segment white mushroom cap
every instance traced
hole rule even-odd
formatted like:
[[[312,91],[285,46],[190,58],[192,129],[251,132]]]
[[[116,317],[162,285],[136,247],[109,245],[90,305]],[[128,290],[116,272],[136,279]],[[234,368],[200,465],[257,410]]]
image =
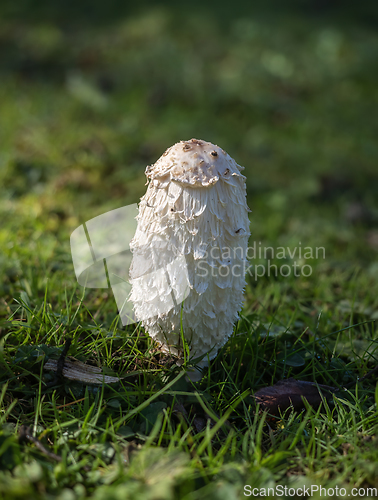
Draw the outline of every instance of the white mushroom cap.
[[[140,201],[137,230],[130,246],[133,252],[133,260],[130,272],[132,288],[130,299],[133,303],[136,316],[141,320],[148,333],[162,345],[163,350],[179,356],[183,356],[179,334],[182,327],[185,338],[189,344],[191,357],[199,357],[207,354],[211,360],[230,336],[242,305],[245,284],[246,254],[249,232],[248,208],[246,202],[245,177],[240,173],[242,169],[228,154],[216,145],[200,140],[192,139],[188,141],[182,141],[169,148],[156,163],[146,169],[146,175],[150,180],[147,191]],[[183,301],[172,300],[171,294],[179,298],[185,283],[190,288]],[[160,266],[169,267],[169,280],[164,280],[161,274],[156,272]],[[176,260],[184,264],[178,267],[170,264]],[[207,365],[204,359],[202,366]]]
[[[153,180],[156,186],[162,184],[173,181],[185,185],[195,187],[208,187],[218,182],[219,178],[230,179],[234,175],[239,175],[239,172],[245,168],[239,166],[226,152],[214,144],[200,140],[192,139],[189,141],[181,141],[165,151],[165,152],[153,166],[147,167],[146,172],[147,177]]]

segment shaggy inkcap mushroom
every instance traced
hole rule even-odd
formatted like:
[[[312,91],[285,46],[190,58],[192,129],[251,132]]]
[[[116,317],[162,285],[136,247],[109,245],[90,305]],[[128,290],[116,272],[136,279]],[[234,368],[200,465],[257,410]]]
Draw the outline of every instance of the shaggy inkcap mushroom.
[[[191,358],[203,357],[199,367],[207,366],[208,359],[212,360],[230,336],[242,305],[245,285],[246,256],[249,233],[248,207],[246,201],[245,177],[240,173],[242,169],[224,150],[209,142],[194,139],[187,141],[182,141],[169,148],[154,165],[147,167],[148,188],[139,205],[138,226],[134,237],[130,245],[133,255],[130,273],[132,287],[130,299],[133,303],[136,318],[141,321],[149,335],[161,344],[163,351],[172,353],[180,358],[184,356],[181,337],[182,332],[189,347]],[[165,268],[168,272],[155,272],[159,268]],[[172,292],[177,298],[172,300]]]

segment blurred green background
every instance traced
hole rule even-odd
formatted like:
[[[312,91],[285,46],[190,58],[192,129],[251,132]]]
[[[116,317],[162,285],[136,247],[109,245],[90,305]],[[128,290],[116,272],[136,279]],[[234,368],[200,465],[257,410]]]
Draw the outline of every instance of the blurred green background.
[[[133,4],[119,0],[0,0],[0,379],[9,385],[0,396],[0,470],[0,489],[7,498],[88,498],[182,498],[184,489],[188,498],[238,498],[244,484],[270,487],[276,483],[354,486],[377,485],[375,378],[363,381],[354,394],[343,391],[332,412],[292,416],[265,426],[249,396],[227,417],[239,395],[293,377],[341,387],[353,384],[377,364],[378,276],[378,1],[361,0],[291,0],[155,2],[145,0]],[[219,352],[202,384],[203,397],[211,411],[231,421],[230,434],[217,432],[189,392],[188,384],[175,389],[190,415],[190,434],[173,405],[176,395],[160,394],[173,370],[133,325],[127,331],[117,323],[117,307],[110,289],[93,289],[85,291],[76,283],[70,250],[70,233],[85,221],[119,207],[138,202],[146,189],[144,171],[173,143],[193,137],[215,142],[245,168],[251,224],[251,246],[325,248],[325,258],[298,261],[312,265],[310,277],[249,276],[244,313],[227,345]],[[49,390],[52,374],[41,375],[46,358],[60,355],[66,338],[73,337],[69,354],[110,374],[128,377],[119,389],[64,382]],[[48,462],[36,447],[20,445],[17,433],[21,422],[31,426],[38,439],[64,458],[61,463]],[[142,436],[163,411],[166,418],[159,438]],[[137,438],[145,449],[127,468]],[[294,263],[289,258],[272,260],[277,266]],[[196,427],[193,410],[205,422]],[[256,263],[268,265],[263,257]]]
[[[49,299],[54,305],[65,287],[72,289],[75,285],[69,245],[69,234],[82,222],[115,208],[139,201],[145,190],[144,168],[155,161],[172,143],[194,137],[217,143],[246,168],[248,198],[251,209],[251,240],[274,246],[324,246],[327,259],[315,263],[310,281],[302,279],[293,296],[294,301],[309,300],[323,310],[349,300],[370,318],[377,314],[378,240],[378,133],[377,112],[378,90],[378,3],[316,0],[237,2],[140,2],[135,5],[117,0],[99,1],[2,1],[0,7],[0,309],[2,317],[11,313],[13,297],[24,291],[37,302],[43,297],[49,279]],[[266,293],[270,281],[266,278],[251,287],[251,304],[258,294],[265,295],[266,303],[279,304],[284,294],[290,294],[290,284],[283,280],[272,295]],[[345,284],[352,280],[354,285],[347,293]]]

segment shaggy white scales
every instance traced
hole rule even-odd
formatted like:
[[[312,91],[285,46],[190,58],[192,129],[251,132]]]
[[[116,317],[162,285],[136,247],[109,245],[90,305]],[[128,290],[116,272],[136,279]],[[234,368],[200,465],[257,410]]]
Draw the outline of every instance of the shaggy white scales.
[[[249,233],[248,207],[246,201],[245,177],[240,173],[242,169],[224,150],[209,142],[194,139],[187,141],[182,141],[169,148],[154,165],[147,167],[148,188],[140,203],[137,229],[130,246],[133,256],[130,272],[132,288],[129,299],[133,302],[136,318],[141,321],[148,334],[161,344],[162,350],[183,359],[182,342],[180,336],[181,326],[190,350],[190,357],[196,358],[206,355],[197,366],[203,367],[214,357],[230,336],[242,305],[245,285],[246,256]]]

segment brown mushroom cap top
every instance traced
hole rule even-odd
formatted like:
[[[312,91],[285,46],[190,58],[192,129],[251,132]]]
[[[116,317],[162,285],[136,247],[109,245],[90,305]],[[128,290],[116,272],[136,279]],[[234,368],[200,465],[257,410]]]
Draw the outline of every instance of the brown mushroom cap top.
[[[194,187],[208,187],[213,185],[221,178],[231,181],[232,176],[244,177],[239,173],[243,168],[236,163],[225,151],[212,143],[201,140],[192,139],[188,141],[181,141],[166,150],[164,154],[159,158],[155,164],[146,168],[146,176],[158,185],[161,184],[165,185],[171,181]]]

